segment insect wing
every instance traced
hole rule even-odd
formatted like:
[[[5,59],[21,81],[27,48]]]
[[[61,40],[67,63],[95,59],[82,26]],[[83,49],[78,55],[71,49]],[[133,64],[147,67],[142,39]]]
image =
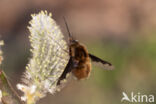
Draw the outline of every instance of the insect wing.
[[[91,54],[89,54],[90,59],[91,57],[92,62],[99,66],[100,66],[105,69],[108,70],[110,70],[114,69],[113,65],[110,63],[99,58]]]

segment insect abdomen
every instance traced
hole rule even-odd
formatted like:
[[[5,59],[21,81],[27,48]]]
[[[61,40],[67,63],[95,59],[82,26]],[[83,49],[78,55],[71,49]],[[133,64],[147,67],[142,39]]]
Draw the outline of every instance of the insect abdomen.
[[[88,52],[84,46],[78,43],[79,44],[76,44],[72,46],[71,47],[71,52],[73,56],[73,61],[75,65],[73,70],[72,71],[72,72],[76,78],[80,80],[81,79],[87,78],[89,76],[91,69],[91,60],[90,60]]]
[[[78,80],[88,78],[90,74],[91,68],[90,59],[88,60],[84,63],[80,64],[79,67],[78,67],[73,70],[72,71],[72,72],[74,75]]]

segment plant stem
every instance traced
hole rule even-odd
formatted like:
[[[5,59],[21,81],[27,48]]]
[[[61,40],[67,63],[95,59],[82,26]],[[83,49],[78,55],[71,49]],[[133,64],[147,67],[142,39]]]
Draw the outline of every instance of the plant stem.
[[[13,88],[7,78],[6,74],[1,70],[0,71],[0,89],[2,92],[2,97],[1,101],[2,99],[2,104],[23,104],[25,103],[21,101],[20,98],[17,93]]]

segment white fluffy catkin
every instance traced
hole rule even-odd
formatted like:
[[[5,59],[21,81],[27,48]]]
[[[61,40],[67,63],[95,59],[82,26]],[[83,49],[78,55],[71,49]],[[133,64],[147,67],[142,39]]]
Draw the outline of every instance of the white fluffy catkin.
[[[24,101],[28,103],[26,104],[34,104],[41,98],[45,96],[48,91],[52,94],[53,94],[57,88],[56,84],[59,78],[63,72],[69,60],[68,49],[67,43],[65,42],[64,37],[60,29],[52,18],[52,14],[48,14],[47,11],[41,11],[40,13],[32,15],[32,20],[30,21],[30,25],[28,28],[30,32],[30,36],[29,37],[31,44],[32,50],[31,48],[32,56],[26,68],[26,70],[24,74],[24,78],[22,80],[23,84],[17,84],[17,88],[21,90],[24,94],[21,98]]]

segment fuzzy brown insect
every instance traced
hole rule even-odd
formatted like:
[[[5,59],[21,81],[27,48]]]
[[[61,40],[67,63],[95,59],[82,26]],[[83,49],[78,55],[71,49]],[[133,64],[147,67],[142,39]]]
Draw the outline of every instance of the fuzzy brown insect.
[[[65,79],[67,74],[71,72],[73,73],[73,74],[78,80],[88,78],[89,74],[90,76],[91,68],[91,59],[93,62],[100,63],[104,68],[105,69],[109,69],[107,70],[113,69],[113,68],[112,64],[97,57],[89,53],[88,52],[85,46],[78,42],[78,40],[74,40],[73,37],[72,37],[70,32],[66,21],[65,18],[64,19],[68,33],[69,33],[69,54],[70,58],[68,63],[64,71],[58,81],[57,85],[60,85],[60,81]]]

